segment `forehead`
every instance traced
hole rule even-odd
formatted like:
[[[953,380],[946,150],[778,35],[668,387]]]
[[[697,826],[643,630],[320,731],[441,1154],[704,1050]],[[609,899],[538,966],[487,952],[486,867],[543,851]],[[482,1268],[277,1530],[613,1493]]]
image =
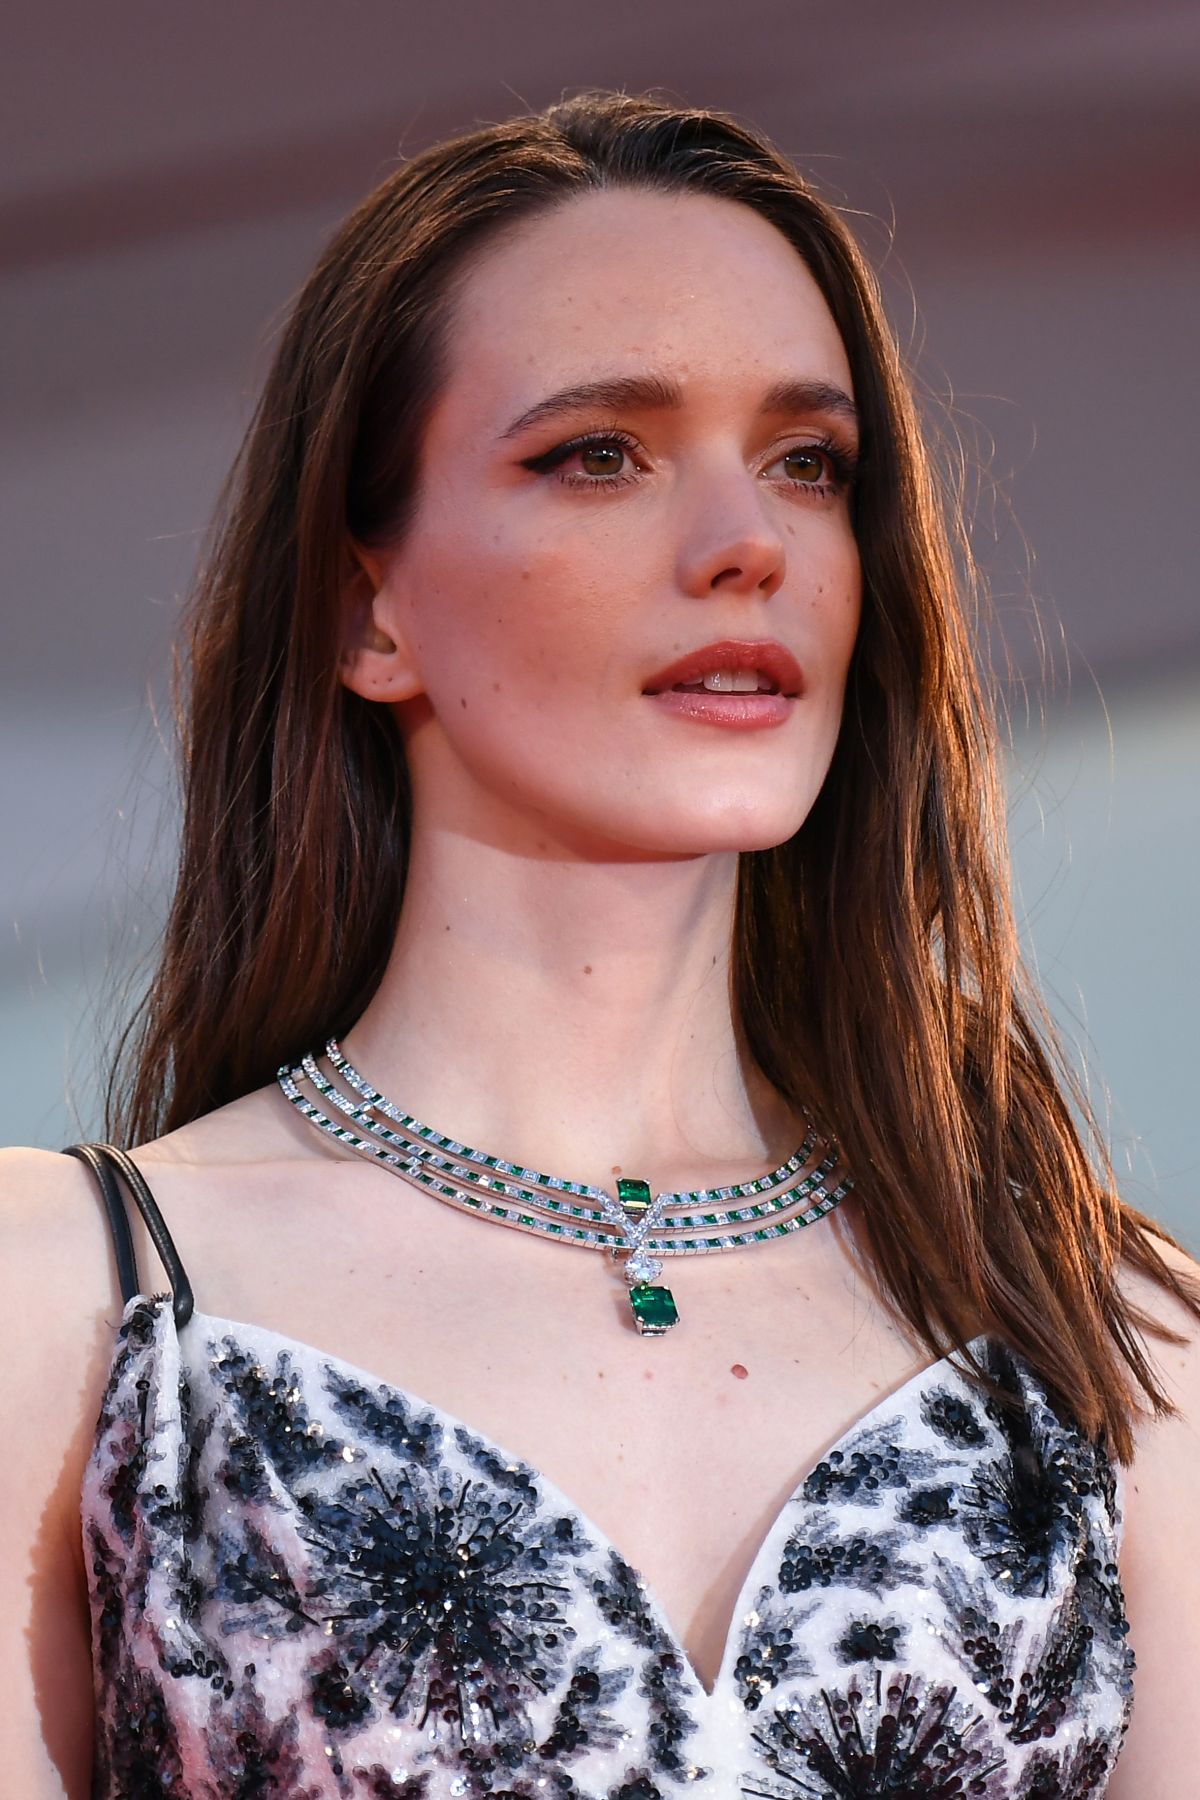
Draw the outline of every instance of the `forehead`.
[[[552,388],[605,375],[651,371],[672,376],[697,402],[739,383],[765,387],[784,377],[823,377],[851,392],[851,377],[844,345],[820,290],[798,253],[775,227],[745,205],[712,196],[617,189],[581,194],[500,234],[467,269],[458,286],[448,340],[446,403],[450,409],[514,414]]]

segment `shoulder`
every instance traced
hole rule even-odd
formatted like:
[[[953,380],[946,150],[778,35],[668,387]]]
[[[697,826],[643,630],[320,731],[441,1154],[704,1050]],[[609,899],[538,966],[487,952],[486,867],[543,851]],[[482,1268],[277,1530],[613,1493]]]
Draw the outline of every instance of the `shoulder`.
[[[6,1459],[19,1437],[22,1457],[45,1459],[47,1473],[60,1474],[64,1461],[86,1436],[100,1401],[115,1329],[124,1310],[107,1223],[95,1178],[80,1160],[58,1152],[24,1147],[0,1149],[0,1317],[4,1322],[5,1381],[0,1384],[0,1413],[6,1414]]]
[[[38,1414],[38,1434],[52,1437],[56,1424],[96,1399],[124,1305],[104,1206],[94,1173],[76,1156],[37,1148],[0,1148],[0,1318],[4,1320],[6,1375],[0,1405]],[[267,1238],[292,1185],[298,1121],[282,1096],[266,1087],[131,1151],[180,1249],[224,1244],[234,1227],[251,1254]],[[122,1187],[142,1288],[159,1292],[167,1283],[139,1210]],[[31,1390],[39,1396],[36,1410],[29,1406]],[[75,1405],[66,1404],[75,1383]],[[314,1147],[300,1140],[311,1158]]]
[[[347,1184],[377,1173],[309,1127],[272,1083],[129,1151],[132,1159],[145,1179],[193,1287],[197,1310],[235,1318],[256,1318],[281,1291],[303,1302],[304,1274],[319,1242],[327,1239],[329,1214]],[[139,1212],[128,1207],[142,1286],[157,1290],[166,1285],[162,1265]],[[290,1246],[291,1256],[279,1256],[283,1244]]]
[[[41,1320],[46,1325],[79,1307],[94,1313],[114,1300],[120,1306],[119,1292],[107,1274],[107,1231],[93,1176],[77,1158],[44,1149],[14,1147],[0,1149],[0,1228],[3,1232],[4,1253],[0,1260],[0,1290],[4,1298],[4,1316],[10,1327]]]
[[[1124,1473],[1124,1530],[1119,1569],[1130,1626],[1129,1641],[1136,1657],[1132,1724],[1109,1791],[1110,1800],[1133,1800],[1152,1792],[1163,1800],[1183,1800],[1194,1792],[1194,1741],[1190,1695],[1200,1678],[1200,1562],[1192,1551],[1200,1505],[1200,1320],[1151,1277],[1127,1267],[1120,1280],[1124,1296],[1156,1325],[1180,1333],[1186,1340],[1178,1345],[1144,1330],[1139,1343],[1176,1412],[1163,1418],[1146,1411],[1135,1422],[1133,1459]],[[1200,1281],[1200,1264],[1178,1247],[1155,1240],[1155,1246],[1173,1271]]]
[[[0,1148],[0,1315],[8,1326],[6,1351],[78,1332],[81,1325],[119,1319],[123,1306],[104,1207],[94,1174],[79,1158],[59,1152],[27,1147]],[[257,1197],[267,1214],[276,1191],[286,1190],[288,1170],[295,1164],[298,1123],[283,1097],[264,1088],[129,1152],[159,1203],[169,1230],[206,1236],[227,1226],[235,1203],[248,1220]],[[138,1210],[122,1187],[142,1282],[156,1288],[163,1286],[163,1274]],[[315,1147],[302,1138],[301,1145],[311,1158]]]
[[[1200,1320],[1172,1293],[1150,1275],[1126,1262],[1119,1277],[1120,1290],[1127,1301],[1149,1320],[1149,1327],[1138,1332],[1139,1345],[1179,1416],[1162,1419],[1148,1414],[1137,1423],[1135,1465],[1142,1456],[1153,1458],[1185,1453],[1200,1412]],[[1171,1272],[1194,1284],[1200,1298],[1200,1263],[1185,1250],[1166,1240],[1152,1239],[1152,1243]],[[1159,1332],[1174,1332],[1185,1341],[1176,1344]]]
[[[108,1245],[107,1228],[91,1174],[72,1157],[42,1149],[0,1149],[0,1312],[4,1333],[4,1380],[0,1384],[0,1431],[4,1446],[4,1555],[0,1559],[0,1679],[9,1704],[0,1735],[20,1792],[41,1791],[50,1780],[50,1745],[73,1792],[83,1792],[90,1730],[90,1687],[85,1574],[80,1523],[80,1489],[108,1377],[122,1302]]]
[[[1178,1298],[1148,1274],[1125,1263],[1118,1282],[1123,1296],[1150,1324],[1137,1332],[1139,1347],[1175,1411],[1165,1417],[1154,1414],[1147,1406],[1134,1423],[1134,1456],[1126,1473],[1128,1526],[1134,1527],[1171,1503],[1177,1482],[1190,1473],[1194,1491],[1200,1491],[1200,1321]],[[1200,1286],[1200,1263],[1176,1245],[1155,1238],[1154,1245],[1171,1271]],[[1159,1332],[1174,1332],[1184,1341],[1174,1342]]]

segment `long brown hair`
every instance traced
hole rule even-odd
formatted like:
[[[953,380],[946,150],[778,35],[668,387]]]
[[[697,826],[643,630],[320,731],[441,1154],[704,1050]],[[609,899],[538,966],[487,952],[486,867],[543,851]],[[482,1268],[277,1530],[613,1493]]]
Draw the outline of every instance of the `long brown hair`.
[[[182,641],[185,805],[179,874],[156,976],[116,1046],[105,1127],[115,1141],[142,1142],[270,1081],[280,1064],[353,1025],[380,981],[395,933],[404,890],[411,804],[401,743],[389,711],[348,691],[338,679],[340,609],[352,542],[376,547],[401,535],[415,494],[417,445],[440,379],[455,277],[492,233],[590,188],[624,186],[723,196],[754,209],[787,236],[818,283],[846,346],[864,431],[854,516],[863,572],[863,613],[834,764],[803,830],[781,846],[740,857],[733,996],[744,1039],[768,1078],[835,1133],[855,1174],[879,1290],[935,1356],[960,1343],[977,1317],[1027,1358],[1085,1427],[1128,1461],[1139,1386],[1157,1412],[1170,1410],[1133,1329],[1155,1327],[1116,1286],[1122,1255],[1200,1314],[1200,1301],[1153,1247],[1169,1234],[1121,1201],[1085,1102],[1021,969],[1009,906],[993,730],[968,631],[969,564],[952,497],[935,474],[875,281],[842,219],[764,139],[729,117],[628,96],[593,94],[433,147],[397,170],[361,202],[336,233],[293,305],[201,561]]]

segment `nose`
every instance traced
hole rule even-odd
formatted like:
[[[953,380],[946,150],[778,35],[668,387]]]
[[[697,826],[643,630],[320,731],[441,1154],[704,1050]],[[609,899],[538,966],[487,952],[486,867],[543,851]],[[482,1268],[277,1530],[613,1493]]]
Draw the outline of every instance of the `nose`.
[[[718,592],[771,597],[783,583],[786,561],[783,536],[764,505],[764,498],[751,475],[743,468],[727,478],[705,484],[704,493],[691,495],[692,512],[678,552],[678,577],[682,591],[699,598]]]

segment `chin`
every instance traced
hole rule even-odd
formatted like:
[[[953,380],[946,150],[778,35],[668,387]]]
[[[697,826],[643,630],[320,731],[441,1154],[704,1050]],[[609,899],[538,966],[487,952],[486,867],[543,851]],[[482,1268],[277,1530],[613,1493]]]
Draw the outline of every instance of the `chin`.
[[[786,808],[738,805],[724,809],[708,805],[700,815],[681,809],[673,818],[666,804],[647,825],[645,833],[637,832],[640,847],[663,854],[689,856],[751,852],[773,848],[793,837],[802,828],[808,809],[798,812],[794,803]]]

